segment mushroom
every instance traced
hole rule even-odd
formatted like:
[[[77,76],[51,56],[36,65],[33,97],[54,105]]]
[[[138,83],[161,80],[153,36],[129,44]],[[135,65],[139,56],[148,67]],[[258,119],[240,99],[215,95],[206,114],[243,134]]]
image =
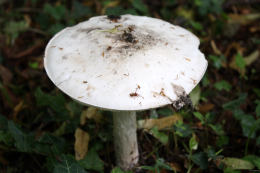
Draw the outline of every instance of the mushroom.
[[[45,50],[44,65],[47,74],[53,83],[61,90],[75,100],[82,104],[97,107],[101,109],[109,110],[113,112],[114,134],[114,141],[116,160],[118,166],[125,170],[132,169],[138,162],[138,156],[139,158],[136,130],[136,111],[146,110],[172,104],[178,109],[185,104],[185,98],[199,82],[205,73],[207,66],[207,62],[204,56],[199,49],[199,39],[189,31],[161,20],[143,16],[123,15],[121,16],[103,16],[93,17],[86,21],[64,29],[55,35],[49,42]]]

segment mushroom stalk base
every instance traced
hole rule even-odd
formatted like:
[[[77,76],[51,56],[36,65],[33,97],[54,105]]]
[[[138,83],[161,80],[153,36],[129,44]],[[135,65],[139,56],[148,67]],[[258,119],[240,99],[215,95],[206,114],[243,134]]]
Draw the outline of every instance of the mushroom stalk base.
[[[125,170],[129,170],[133,168],[138,162],[139,152],[138,153],[137,135],[136,130],[137,132],[136,116],[136,112],[134,111],[124,111],[120,112],[114,112],[113,115],[114,131],[113,129],[114,139],[114,143],[116,159],[117,164],[121,169]]]

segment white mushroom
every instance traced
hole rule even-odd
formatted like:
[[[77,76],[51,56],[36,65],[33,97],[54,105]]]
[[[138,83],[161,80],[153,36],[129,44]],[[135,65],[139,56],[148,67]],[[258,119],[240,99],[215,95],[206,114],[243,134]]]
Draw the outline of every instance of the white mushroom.
[[[185,104],[181,102],[176,105],[176,101],[190,93],[193,88],[197,85],[205,73],[207,66],[207,62],[204,56],[198,48],[199,44],[199,39],[189,31],[159,19],[129,15],[121,16],[102,16],[90,18],[89,20],[72,27],[65,28],[53,37],[46,47],[44,62],[45,69],[49,77],[58,88],[75,100],[83,104],[113,111],[114,125],[114,135],[115,151],[118,165],[125,170],[130,169],[138,163],[138,149],[136,133],[136,111],[144,110],[163,106],[174,103],[177,107]]]

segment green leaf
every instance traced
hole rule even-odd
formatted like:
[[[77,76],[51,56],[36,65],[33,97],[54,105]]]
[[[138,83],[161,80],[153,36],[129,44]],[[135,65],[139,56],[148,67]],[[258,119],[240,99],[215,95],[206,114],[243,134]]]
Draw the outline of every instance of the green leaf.
[[[217,138],[216,145],[221,148],[222,147],[226,145],[228,145],[229,141],[229,137],[227,136],[218,136]]]
[[[28,64],[30,68],[34,69],[38,69],[39,65],[39,63],[37,62],[29,62],[29,64]]]
[[[14,139],[15,141],[15,145],[18,150],[22,152],[30,152],[32,151],[33,143],[33,137],[29,135],[27,135],[15,125],[13,121],[9,121],[8,123],[8,127],[9,131]]]
[[[155,167],[151,166],[141,166],[141,169],[149,170],[154,171],[155,169]]]
[[[172,109],[166,108],[161,108],[156,112],[160,115],[167,116],[173,115],[174,113]]]
[[[58,21],[62,19],[65,19],[65,15],[67,11],[65,6],[64,5],[52,6],[51,4],[47,3],[45,3],[43,9],[43,11],[51,16],[56,20]]]
[[[34,146],[34,150],[35,152],[47,155],[53,154],[51,155],[59,155],[65,152],[66,150],[67,145],[66,141],[62,138],[51,135],[51,134],[46,133],[38,139],[36,144]]]
[[[192,27],[196,30],[200,31],[204,28],[203,27],[200,22],[198,22],[191,20],[190,23]]]
[[[8,128],[8,119],[4,116],[0,114],[0,130],[7,130]]]
[[[200,120],[202,124],[205,124],[205,119],[203,115],[199,112],[193,112],[194,116]]]
[[[4,33],[10,37],[11,38],[11,42],[13,43],[15,39],[19,36],[19,34],[27,30],[29,27],[28,23],[25,21],[7,21],[9,22],[5,25],[4,29]]]
[[[73,8],[71,14],[71,15],[73,19],[77,19],[82,17],[86,17],[92,14],[92,12],[91,8],[90,8],[87,6],[85,6],[81,3],[77,1],[73,1]]]
[[[173,169],[167,164],[165,162],[163,158],[158,158],[156,161],[156,167],[163,168],[167,170],[168,170],[172,171]]]
[[[199,103],[200,98],[201,94],[201,90],[198,84],[191,92],[189,95],[190,95],[190,98],[192,102],[192,105],[195,106]]]
[[[150,133],[156,138],[163,144],[166,145],[168,142],[168,135],[165,134],[161,132],[160,133],[157,127],[153,127],[155,128],[150,129]]]
[[[233,169],[244,170],[249,170],[254,168],[254,166],[251,162],[244,160],[236,158],[226,157],[228,158],[224,158],[222,161],[222,163],[223,163],[228,167]]]
[[[222,63],[225,62],[225,56],[221,55],[222,56],[209,55],[209,59],[214,63],[212,63],[215,68],[220,69],[222,67]]]
[[[258,117],[260,117],[260,100],[256,100],[255,102],[257,105],[255,110],[257,118]]]
[[[210,81],[209,81],[207,73],[203,76],[202,80],[202,84],[204,87],[209,85],[210,83]],[[197,86],[198,86],[198,85],[197,84]]]
[[[230,91],[232,87],[227,81],[223,80],[222,81],[216,82],[214,85],[214,86],[217,90],[222,91],[220,90]]]
[[[252,115],[244,115],[242,119],[241,120],[241,124],[243,132],[243,135],[250,138],[255,138],[256,134],[256,125],[255,123],[257,122]]]
[[[249,161],[257,167],[257,169],[259,169],[260,171],[260,157],[255,155],[248,155],[246,156],[242,159]]]
[[[143,0],[133,0],[132,3],[133,7],[137,10],[141,12],[143,14],[148,15],[148,7],[141,1]]]
[[[70,155],[61,155],[60,158],[59,162],[56,163],[54,167],[54,173],[87,173],[74,159],[74,157]]]
[[[72,101],[67,104],[67,108],[69,111],[72,117],[79,116],[80,116],[80,115],[82,111],[83,106],[80,104],[74,101]]]
[[[111,173],[132,173],[132,171],[124,171],[119,168],[120,167],[116,167],[112,169]]]
[[[198,8],[198,11],[200,15],[204,16],[208,14],[209,13],[213,13],[220,14],[222,11],[222,6],[223,0],[195,0],[195,4]]]
[[[234,117],[235,118],[238,120],[240,120],[246,115],[244,111],[243,111],[239,108],[232,110]]]
[[[11,134],[9,133],[11,132],[1,131],[0,129],[0,142],[3,142],[5,145],[10,146],[13,144],[13,139]]]
[[[246,64],[245,60],[244,59],[240,53],[237,53],[235,57],[235,60],[236,64],[241,70],[245,70]]]
[[[181,121],[176,121],[178,122],[174,124],[174,128],[175,134],[181,137],[187,137],[191,135],[192,134],[192,130],[190,126],[186,124],[185,124]]]
[[[215,160],[218,158],[218,154],[222,151],[223,151],[221,148],[221,150],[217,152],[211,147],[207,148],[206,152],[208,156],[208,158]]]
[[[50,108],[57,113],[57,116],[54,118],[59,121],[64,121],[70,119],[68,112],[68,111],[65,106],[66,101],[63,95],[59,94],[55,96],[50,95],[45,93],[39,88],[37,88],[34,94],[36,99],[36,103],[39,107]]]
[[[209,124],[209,125],[214,132],[218,135],[220,136],[225,134],[225,131],[223,129],[221,124]]]
[[[84,159],[80,160],[79,162],[81,166],[88,170],[92,170],[102,172],[104,168],[104,164],[103,162],[98,155],[97,151],[96,150],[92,148],[87,154]]]
[[[194,135],[193,134],[189,141],[189,146],[190,150],[197,150],[198,146],[198,142],[196,140],[196,136]]]
[[[52,35],[56,34],[58,32],[64,28],[65,28],[65,25],[64,25],[60,23],[54,23],[56,24],[52,24],[48,29],[48,33]]]
[[[202,152],[198,153],[196,153],[191,156],[192,161],[202,169],[207,169],[208,167],[208,158],[206,153]]]
[[[256,97],[259,97],[260,99],[260,89],[258,88],[253,88],[254,93],[258,96]]]
[[[158,117],[158,113],[155,109],[151,109],[153,110],[150,110],[150,118],[155,119],[159,118]]]
[[[224,173],[241,173],[241,172],[237,170],[232,170],[234,169],[227,167],[229,168],[226,168],[224,169]]]
[[[234,110],[238,108],[239,108],[240,105],[245,102],[246,98],[247,98],[247,94],[243,93],[241,93],[238,99],[234,100],[224,104],[223,107],[224,109],[229,110]]]

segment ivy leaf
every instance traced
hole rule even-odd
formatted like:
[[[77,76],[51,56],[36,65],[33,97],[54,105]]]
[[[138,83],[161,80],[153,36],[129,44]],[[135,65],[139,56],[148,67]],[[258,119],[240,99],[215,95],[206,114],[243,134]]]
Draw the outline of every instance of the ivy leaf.
[[[73,19],[77,19],[81,17],[85,17],[90,15],[92,14],[92,10],[87,6],[85,6],[81,3],[77,1],[73,1],[73,8],[71,12],[71,15]]]
[[[133,0],[132,3],[133,7],[142,13],[147,15],[148,13],[148,7],[141,1],[143,0]]]
[[[216,125],[212,124],[209,124],[209,125],[214,132],[218,135],[221,136],[225,134],[225,131],[223,129],[221,124],[214,124]]]
[[[2,142],[6,145],[8,146],[12,146],[13,142],[12,136],[9,132],[1,131],[0,129],[0,142]]]
[[[257,129],[256,128],[256,124],[254,124],[258,122],[254,119],[254,117],[250,115],[245,114],[247,115],[244,115],[242,119],[241,120],[241,124],[243,132],[243,135],[250,138],[255,138]]]
[[[186,124],[185,124],[181,121],[177,121],[176,125],[175,123],[174,126],[174,130],[177,135],[181,137],[187,137],[191,135],[192,134],[192,130],[190,126]]]
[[[239,108],[240,105],[245,102],[246,98],[247,98],[247,94],[243,93],[241,94],[240,94],[239,98],[235,100],[230,101],[230,102],[224,104],[223,107],[224,109],[228,110],[232,110],[232,111]]]
[[[66,151],[66,142],[63,138],[57,137],[47,133],[46,133],[38,139],[36,144],[34,146],[34,151],[35,151],[42,154],[51,155],[49,154],[59,155]]]
[[[13,121],[9,121],[8,123],[8,127],[9,131],[14,139],[15,141],[15,145],[19,151],[24,152],[30,152],[32,151],[33,143],[33,137],[30,135],[25,134],[22,130],[15,125]]]
[[[56,116],[55,120],[64,121],[70,119],[68,112],[68,111],[65,106],[66,102],[66,101],[63,95],[60,94],[55,96],[48,94],[44,93],[40,88],[37,88],[34,94],[36,99],[36,104],[40,107],[48,107],[52,108],[53,111],[57,113],[57,118]]]
[[[44,6],[43,11],[51,16],[56,20],[58,21],[65,18],[65,15],[67,11],[65,6],[64,5],[52,6],[51,4],[47,3]]]
[[[160,108],[157,112],[157,114],[165,116],[169,116],[174,114],[174,113],[171,109],[167,108]]]
[[[92,170],[102,172],[104,168],[104,164],[103,162],[98,155],[97,151],[93,148],[91,150],[90,149],[84,159],[80,160],[79,162],[81,166],[88,170]]]
[[[246,66],[246,63],[243,57],[240,53],[237,53],[235,57],[235,61],[236,65],[240,68],[240,70],[244,71]]]
[[[165,133],[159,132],[158,128],[157,127],[153,127],[150,131],[150,133],[162,143],[165,145],[168,143],[168,137]]]
[[[86,171],[74,160],[73,156],[69,155],[61,155],[59,163],[58,161],[54,167],[54,173],[87,173],[87,171]]]
[[[196,153],[191,156],[192,161],[199,166],[200,166],[201,169],[207,169],[208,167],[208,158],[206,153],[202,152],[198,153]]]
[[[217,90],[222,91],[220,90],[230,91],[232,87],[227,81],[223,80],[222,81],[216,82],[214,85],[214,86]]]
[[[225,58],[222,54],[221,56],[209,55],[209,59],[214,63],[212,63],[215,68],[220,69],[222,67],[222,63],[225,62]]]

